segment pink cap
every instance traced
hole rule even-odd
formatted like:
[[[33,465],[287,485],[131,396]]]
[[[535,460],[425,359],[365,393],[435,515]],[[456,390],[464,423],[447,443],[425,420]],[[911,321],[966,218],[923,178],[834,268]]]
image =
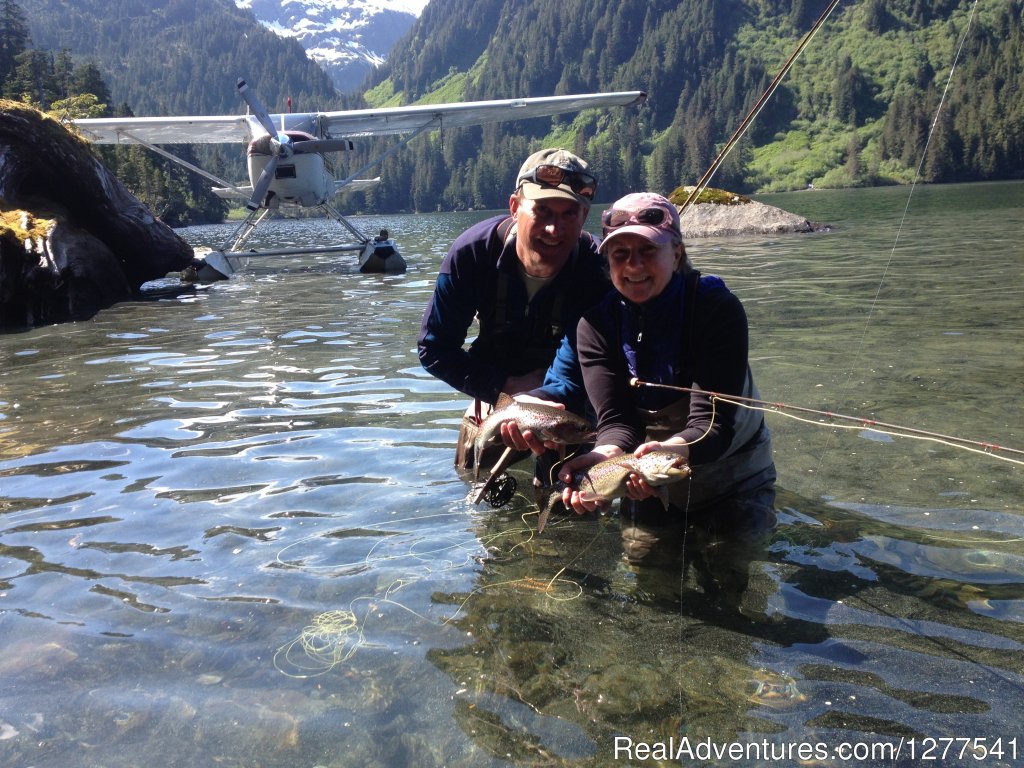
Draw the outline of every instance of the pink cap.
[[[627,194],[602,213],[602,229],[604,238],[601,246],[602,250],[615,238],[621,235],[632,234],[638,235],[658,245],[675,243],[682,241],[679,213],[675,205],[661,195],[649,192]]]

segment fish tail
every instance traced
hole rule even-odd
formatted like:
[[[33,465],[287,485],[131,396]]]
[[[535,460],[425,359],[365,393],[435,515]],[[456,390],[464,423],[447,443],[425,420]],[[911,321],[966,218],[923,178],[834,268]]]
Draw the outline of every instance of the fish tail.
[[[539,509],[538,528],[538,533],[542,533],[552,510],[561,502],[561,487],[554,485],[546,485],[535,488],[535,500]]]
[[[557,503],[560,503],[562,492],[561,487],[554,485],[543,485],[535,488],[534,494],[536,503],[539,509],[542,513],[546,511],[550,512]]]

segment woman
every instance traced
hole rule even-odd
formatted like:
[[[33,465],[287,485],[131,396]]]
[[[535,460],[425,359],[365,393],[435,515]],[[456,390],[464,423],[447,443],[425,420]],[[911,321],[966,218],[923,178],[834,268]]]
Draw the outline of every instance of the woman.
[[[702,277],[690,264],[683,245],[677,208],[669,200],[654,193],[635,193],[618,200],[602,217],[604,239],[601,245],[615,290],[582,317],[577,332],[578,355],[586,391],[596,413],[598,432],[594,450],[568,461],[560,471],[560,480],[570,484],[575,473],[607,458],[632,451],[637,457],[654,450],[674,451],[691,467],[691,479],[671,486],[673,500],[667,511],[644,480],[632,474],[621,510],[623,543],[627,557],[637,563],[667,553],[679,556],[683,531],[697,524],[718,544],[722,533],[738,536],[761,536],[774,525],[774,469],[770,437],[760,411],[732,405],[706,394],[680,391],[679,387],[742,397],[758,397],[748,365],[748,333],[746,315],[740,302],[718,277]],[[598,503],[585,500],[576,489],[566,487],[562,501],[580,514],[595,510]],[[632,384],[636,381],[669,386],[673,389]]]

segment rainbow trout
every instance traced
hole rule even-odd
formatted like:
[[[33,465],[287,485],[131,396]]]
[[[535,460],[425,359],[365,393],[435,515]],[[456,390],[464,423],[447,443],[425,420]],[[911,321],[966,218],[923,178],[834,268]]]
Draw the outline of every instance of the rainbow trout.
[[[637,474],[655,489],[665,508],[669,505],[668,485],[689,478],[690,468],[678,453],[666,451],[653,451],[638,458],[631,453],[607,459],[575,474],[571,486],[578,490],[586,501],[607,502],[627,495],[626,480],[631,473]],[[538,533],[542,532],[554,504],[560,501],[565,484],[560,483],[538,489],[537,500],[540,510]]]
[[[479,480],[481,457],[484,449],[488,443],[500,438],[500,424],[509,421],[515,421],[521,431],[532,431],[540,440],[553,442],[563,445],[572,445],[587,442],[593,439],[595,433],[592,426],[584,419],[561,408],[535,403],[527,403],[514,401],[506,395],[501,395],[498,400],[497,407],[480,425],[474,444],[474,459],[475,477]]]

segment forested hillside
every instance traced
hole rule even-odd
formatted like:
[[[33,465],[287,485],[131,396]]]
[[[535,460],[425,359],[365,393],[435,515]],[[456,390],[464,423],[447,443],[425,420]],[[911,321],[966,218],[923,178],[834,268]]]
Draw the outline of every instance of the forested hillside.
[[[439,133],[419,138],[384,163],[382,185],[345,205],[390,211],[503,207],[521,159],[543,143],[571,147],[589,159],[601,180],[599,199],[608,200],[629,189],[649,188],[665,192],[698,179],[828,2],[824,0],[433,0],[352,106],[536,96],[602,90],[646,90],[647,106]],[[840,4],[716,176],[713,183],[743,192],[910,182],[920,165],[924,181],[945,182],[1024,177],[1024,101],[1019,97],[1024,57],[1023,4],[1016,0],[862,0]],[[115,105],[124,104],[136,114],[226,113],[240,110],[232,84],[244,75],[274,109],[292,95],[298,109],[341,107],[325,75],[304,57],[298,45],[273,36],[228,0],[19,0],[30,18],[33,47],[58,53],[66,48],[78,63],[94,60]],[[376,145],[358,147],[351,162],[360,163]],[[946,84],[962,39],[963,47],[947,91]],[[924,143],[938,115],[927,155]]]
[[[643,110],[593,115],[568,123],[475,130],[471,139],[448,136],[389,168],[397,177],[411,178],[412,208],[501,205],[520,157],[539,141],[569,143],[593,162],[602,181],[601,198],[609,199],[623,190],[647,187],[663,191],[696,181],[827,4],[824,0],[583,0],[502,2],[498,0],[434,0],[379,74],[365,97],[375,103],[395,103],[436,97],[477,99],[526,94],[642,89],[651,97]],[[924,157],[924,144],[974,4],[968,0],[868,0],[840,4],[715,178],[716,185],[747,191],[907,183]],[[977,6],[922,169],[923,181],[944,182],[1024,176],[1024,101],[1019,97],[1024,58],[1021,3],[1014,0],[982,0]],[[390,207],[409,192],[386,185],[377,194]]]

